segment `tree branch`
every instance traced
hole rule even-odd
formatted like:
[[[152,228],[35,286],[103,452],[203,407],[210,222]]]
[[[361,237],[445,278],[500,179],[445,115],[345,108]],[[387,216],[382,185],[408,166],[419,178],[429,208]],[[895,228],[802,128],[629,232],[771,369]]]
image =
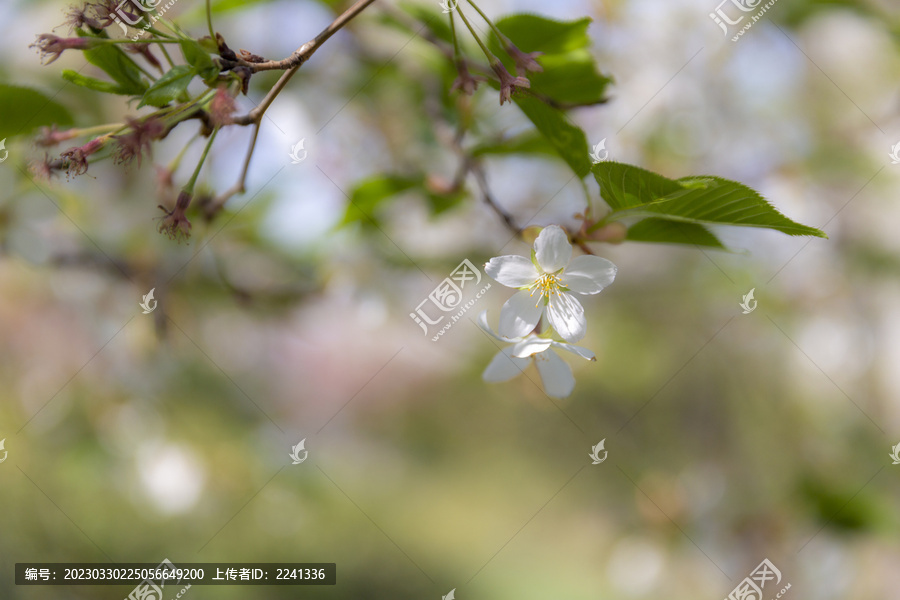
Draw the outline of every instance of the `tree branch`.
[[[306,43],[295,51],[292,55],[282,60],[257,63],[244,63],[254,72],[269,70],[278,70],[293,69],[300,66],[304,62],[328,39],[367,7],[375,0],[359,0],[338,17],[312,40]]]
[[[469,159],[466,163],[468,171],[472,173],[481,191],[484,202],[501,218],[508,229],[517,237],[521,237],[522,233],[522,229],[517,225],[512,215],[499,205],[489,189],[484,170],[481,164],[477,161]]]
[[[496,200],[489,187],[485,171],[480,161],[464,148],[463,141],[467,132],[463,120],[458,124],[455,131],[451,131],[450,125],[442,115],[439,107],[432,100],[425,103],[425,111],[436,125],[436,134],[457,156],[460,162],[458,171],[453,183],[454,189],[461,189],[465,184],[465,179],[469,173],[473,176],[486,205],[497,214],[511,233],[518,237],[522,236],[522,228],[517,225],[513,216],[502,207]],[[468,97],[462,97],[459,102],[468,102]]]
[[[321,45],[367,7],[376,0],[359,0],[338,17],[312,40],[304,44],[289,57],[282,60],[257,63],[248,62],[239,58],[238,63],[254,72],[269,70],[286,70],[269,91],[257,107],[252,110],[246,115],[236,117],[233,122],[243,125],[254,123],[258,124],[265,112],[277,96],[284,88],[294,74],[315,52]]]
[[[246,177],[248,173],[249,167],[255,148],[260,127],[258,122],[254,124],[252,136],[243,164],[240,176],[235,184],[226,191],[212,200],[206,205],[202,207],[207,220],[211,220],[231,197],[237,194],[241,194],[245,192]]]

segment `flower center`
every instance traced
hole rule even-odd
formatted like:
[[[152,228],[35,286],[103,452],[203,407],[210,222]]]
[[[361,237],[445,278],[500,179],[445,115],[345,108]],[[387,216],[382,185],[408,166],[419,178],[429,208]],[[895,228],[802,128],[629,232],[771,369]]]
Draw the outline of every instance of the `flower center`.
[[[560,288],[564,287],[561,282],[560,276],[557,274],[544,273],[528,287],[531,291],[532,298],[536,292],[540,292],[536,306],[546,297],[545,304],[549,304],[553,295],[560,296]]]

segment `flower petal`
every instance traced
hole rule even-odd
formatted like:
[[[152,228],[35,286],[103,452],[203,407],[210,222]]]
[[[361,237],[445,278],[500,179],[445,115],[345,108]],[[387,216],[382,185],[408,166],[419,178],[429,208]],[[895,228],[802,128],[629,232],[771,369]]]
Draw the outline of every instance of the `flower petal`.
[[[589,255],[583,255],[575,258],[569,263],[561,277],[561,283],[573,292],[581,294],[597,294],[614,281],[618,268],[610,261],[600,257]]]
[[[503,285],[514,288],[528,287],[538,278],[538,274],[532,262],[524,256],[508,255],[492,258],[485,266],[485,272],[491,277]]]
[[[535,355],[535,362],[541,378],[545,392],[551,397],[560,398],[568,397],[575,388],[575,379],[568,364],[552,351]]]
[[[572,247],[565,232],[559,226],[551,225],[541,231],[534,244],[535,256],[538,264],[545,273],[554,273],[568,264],[572,255]]]
[[[543,305],[527,291],[520,291],[513,295],[503,306],[501,310],[499,325],[499,335],[509,338],[523,338],[534,330],[543,312]]]
[[[492,330],[487,320],[487,310],[485,310],[477,317],[477,323],[480,328],[492,337],[498,340],[510,343],[516,343],[520,342],[522,338],[519,337],[515,338],[508,338],[499,335]]]
[[[565,341],[573,343],[582,339],[586,332],[586,321],[583,308],[574,296],[564,291],[551,298],[546,311],[548,321],[553,328]]]
[[[552,347],[561,349],[577,355],[589,361],[596,361],[595,353],[587,348],[561,342],[554,341],[552,343]]]
[[[530,358],[518,358],[511,355],[513,347],[511,346],[496,354],[485,370],[482,375],[483,380],[490,383],[497,383],[507,381],[522,373],[529,364],[531,360]]]
[[[523,358],[528,357],[546,350],[554,343],[551,339],[541,338],[535,335],[530,335],[523,340],[516,343],[512,350],[512,356]]]

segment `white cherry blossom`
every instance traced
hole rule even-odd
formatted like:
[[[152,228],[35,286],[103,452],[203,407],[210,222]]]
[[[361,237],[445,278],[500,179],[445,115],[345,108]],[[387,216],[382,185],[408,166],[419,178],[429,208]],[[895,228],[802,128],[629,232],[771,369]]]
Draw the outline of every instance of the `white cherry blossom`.
[[[617,268],[611,261],[592,255],[583,255],[572,259],[572,247],[565,232],[558,226],[552,225],[543,229],[535,241],[532,261],[522,256],[510,255],[492,258],[485,266],[486,273],[505,286],[520,289],[502,307],[498,332],[507,339],[525,336],[533,331],[542,316],[566,342],[577,342],[585,336],[586,322],[583,308],[576,295],[590,295],[599,293],[615,279]]]
[[[593,352],[585,348],[530,334],[523,337],[505,337],[494,332],[488,324],[486,310],[478,316],[478,325],[488,334],[496,339],[512,345],[497,353],[483,373],[482,377],[486,382],[495,383],[507,381],[522,373],[534,361],[542,382],[544,390],[550,397],[561,398],[569,397],[574,389],[575,379],[569,366],[553,349],[555,348],[567,351],[590,361],[596,360]]]

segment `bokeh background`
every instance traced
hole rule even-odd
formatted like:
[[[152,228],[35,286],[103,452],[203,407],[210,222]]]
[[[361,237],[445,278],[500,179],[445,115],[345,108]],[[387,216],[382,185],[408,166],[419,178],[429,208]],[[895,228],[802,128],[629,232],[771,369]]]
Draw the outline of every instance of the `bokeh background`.
[[[733,253],[634,243],[593,248],[620,267],[616,283],[586,303],[596,364],[571,361],[578,383],[572,398],[552,401],[540,391],[535,371],[506,384],[486,385],[479,375],[498,348],[466,318],[434,344],[408,314],[464,257],[479,265],[494,255],[528,252],[474,191],[438,215],[413,191],[377,208],[378,227],[341,224],[354,184],[379,172],[424,173],[436,181],[453,177],[457,160],[441,139],[446,69],[430,43],[386,22],[391,2],[377,2],[306,64],[266,114],[245,194],[209,225],[196,217],[191,244],[179,246],[155,232],[158,198],[152,164],[167,164],[190,136],[178,130],[157,146],[141,170],[100,163],[75,180],[31,181],[26,164],[42,155],[29,138],[10,138],[0,176],[0,432],[10,456],[0,467],[0,598],[120,599],[128,587],[15,587],[14,562],[304,561],[337,562],[337,587],[193,587],[186,598],[438,598],[455,588],[457,598],[723,598],[765,557],[779,567],[795,598],[900,599],[900,470],[887,455],[900,440],[899,168],[887,155],[900,138],[900,14],[890,2],[783,0],[735,44],[709,19],[715,0],[483,1],[491,16],[526,11],[564,19],[591,16],[592,53],[615,80],[608,103],[571,112],[593,144],[605,138],[612,157],[669,175],[716,174],[754,186],[792,219],[825,229],[830,240],[791,238],[774,232],[719,230]],[[0,80],[39,89],[70,109],[77,126],[113,122],[134,111],[122,101],[66,85],[59,72],[84,66],[77,52],[43,68],[29,42],[61,23],[68,2],[9,2],[0,5]],[[581,187],[559,160],[502,156],[485,161],[491,190],[519,223],[576,225],[586,203]],[[339,7],[314,1],[221,2],[214,22],[231,46],[272,58],[285,56],[330,22]],[[220,191],[232,184],[250,132],[225,130],[201,181]],[[498,107],[495,91],[484,88],[474,98],[481,140],[530,127],[515,106]],[[171,14],[199,36],[204,32],[202,2],[179,0]],[[469,313],[496,316],[509,293],[496,283]],[[256,75],[243,111],[259,101],[278,74]],[[287,453],[304,438],[309,460],[292,466]],[[155,287],[158,311],[144,316],[137,303]],[[604,438],[609,460],[591,466],[588,452]],[[303,138],[309,159],[291,165],[288,150]],[[753,287],[759,308],[744,316],[738,302]],[[586,182],[596,207],[602,206],[595,181]],[[437,1],[421,5],[441,19]]]

